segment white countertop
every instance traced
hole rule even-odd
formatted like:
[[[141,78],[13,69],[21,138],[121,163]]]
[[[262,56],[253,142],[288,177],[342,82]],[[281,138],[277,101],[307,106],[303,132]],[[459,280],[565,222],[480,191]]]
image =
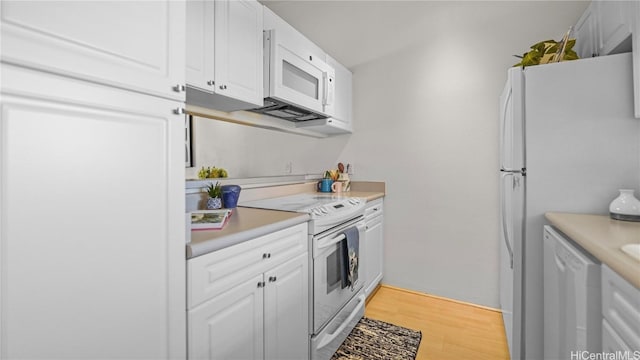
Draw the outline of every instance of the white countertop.
[[[191,240],[186,246],[186,258],[188,259],[221,249],[298,224],[309,221],[309,214],[272,210],[246,208],[239,206],[234,211],[230,219],[223,229],[202,231],[203,230],[191,231]],[[364,198],[369,202],[385,196],[384,183],[376,182],[355,182],[351,184],[357,191],[344,192],[340,195]],[[303,185],[280,186],[264,189],[255,189],[261,193],[266,193],[272,196],[283,196],[308,191],[315,188],[315,181]],[[240,197],[249,195],[244,190]]]
[[[282,211],[246,208],[239,207],[234,210],[232,215],[223,229],[217,230],[199,230],[191,231],[191,241],[187,244],[186,251],[186,255],[187,259],[193,258],[214,251],[218,250],[264,235],[292,226],[309,221],[309,214]]]

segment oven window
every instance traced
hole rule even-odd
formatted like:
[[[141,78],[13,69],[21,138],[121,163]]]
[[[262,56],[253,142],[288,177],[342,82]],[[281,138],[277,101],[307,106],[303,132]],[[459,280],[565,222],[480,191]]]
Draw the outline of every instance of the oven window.
[[[342,288],[342,263],[343,259],[342,254],[342,248],[341,243],[337,243],[335,247],[333,252],[327,256],[326,260],[327,280],[327,294],[331,293],[333,290]]]

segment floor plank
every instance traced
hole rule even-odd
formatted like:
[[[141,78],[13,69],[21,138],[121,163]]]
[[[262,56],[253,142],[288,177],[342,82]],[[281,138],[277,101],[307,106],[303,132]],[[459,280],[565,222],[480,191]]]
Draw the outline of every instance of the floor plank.
[[[422,339],[416,360],[479,359],[495,360],[509,359],[508,350],[501,314],[497,311],[405,290],[384,285],[369,299],[364,316],[413,329],[422,331]]]

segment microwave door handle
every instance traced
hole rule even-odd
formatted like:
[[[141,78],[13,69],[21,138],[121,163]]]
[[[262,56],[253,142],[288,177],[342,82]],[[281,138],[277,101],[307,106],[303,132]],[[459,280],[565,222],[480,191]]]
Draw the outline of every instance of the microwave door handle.
[[[328,71],[323,71],[323,105],[331,105],[334,103],[335,91],[335,75]]]
[[[328,72],[324,71],[322,74],[323,80],[322,78],[323,90],[323,99],[322,101],[323,105],[327,105],[329,104],[328,93]]]
[[[331,239],[326,239],[326,238],[319,241],[318,245],[318,249],[323,249],[332,246],[346,238],[346,235],[343,233]]]

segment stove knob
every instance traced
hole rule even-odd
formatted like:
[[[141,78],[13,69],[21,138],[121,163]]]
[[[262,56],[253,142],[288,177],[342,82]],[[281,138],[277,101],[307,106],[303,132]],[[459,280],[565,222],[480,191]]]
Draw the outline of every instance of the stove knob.
[[[320,209],[322,213],[327,214],[329,213],[327,208],[325,207],[321,207]]]

